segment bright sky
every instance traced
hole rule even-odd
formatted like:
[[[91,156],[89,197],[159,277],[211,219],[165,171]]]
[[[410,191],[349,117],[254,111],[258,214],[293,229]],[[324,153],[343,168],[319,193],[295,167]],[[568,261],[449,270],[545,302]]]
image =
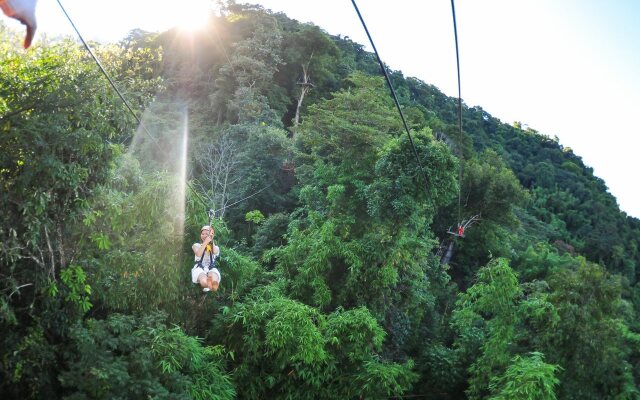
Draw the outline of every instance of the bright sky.
[[[640,128],[634,119],[640,110],[640,2],[633,0],[455,0],[460,52],[462,97],[467,106],[479,106],[505,123],[518,121],[548,136],[557,136],[563,146],[572,148],[597,175],[604,180],[624,212],[640,218],[640,190],[635,180],[640,170],[634,163],[640,143]],[[356,0],[382,59],[392,68],[436,86],[447,95],[457,97],[455,52],[450,0]],[[134,27],[156,32],[201,17],[208,0],[108,0],[60,0],[85,38],[103,41],[118,41]],[[332,34],[347,36],[371,50],[361,24],[350,0],[263,0],[249,1],[303,22],[312,22]],[[43,33],[75,35],[55,0],[39,0],[37,16],[39,29],[34,44]]]

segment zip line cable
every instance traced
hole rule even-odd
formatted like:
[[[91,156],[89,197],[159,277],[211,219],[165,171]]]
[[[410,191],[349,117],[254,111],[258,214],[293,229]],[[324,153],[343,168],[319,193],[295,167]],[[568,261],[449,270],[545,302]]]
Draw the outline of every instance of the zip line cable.
[[[209,210],[215,215],[216,212],[222,211],[250,198],[251,198],[275,184],[275,181],[272,181],[270,184],[257,191],[252,194],[232,203],[228,205],[224,205],[224,206],[218,209],[214,210]]]
[[[95,61],[99,68],[106,78],[112,87],[116,92],[135,119],[138,123],[146,132],[153,141],[158,145],[159,144],[156,138],[148,131],[146,127],[138,117],[133,110],[127,101],[121,93],[94,53],[77,28],[64,7],[60,1],[61,0],[57,0],[57,2],[70,23],[80,39],[86,49]]]
[[[81,34],[64,7],[61,2],[57,0],[57,2],[86,49],[92,57],[101,71],[108,81],[113,89],[114,89],[129,111],[148,136],[152,139],[156,146],[161,146],[157,140],[149,131],[135,113],[117,87],[109,75],[103,67],[99,60]],[[250,198],[258,194],[274,184],[275,184],[275,180],[273,182],[254,193],[229,205],[224,206],[217,210],[208,210],[214,212],[223,210]],[[187,185],[205,207],[208,207],[205,201],[197,192],[190,182],[186,181]]]
[[[425,190],[428,185],[428,179],[425,173],[417,151],[416,149],[405,118],[398,100],[396,93],[383,62],[378,52],[364,20],[356,4],[355,0],[351,0],[357,14],[362,24],[367,36],[376,56],[390,90],[396,106],[402,120],[405,130],[407,134],[415,157],[425,184]]]
[[[93,51],[77,28],[73,21],[60,1],[61,0],[57,0],[57,2],[70,23],[87,51],[92,57],[102,73],[123,102],[128,110],[145,132],[152,140],[156,146],[160,146],[157,140],[149,131],[132,109],[127,101],[121,93]],[[202,199],[188,181],[187,183],[192,191],[206,207],[206,203],[204,203]]]
[[[459,184],[458,195],[458,207],[457,211],[459,224],[461,223],[462,193],[463,158],[462,149],[463,134],[462,129],[462,111],[461,90],[460,63],[457,28],[454,0],[451,0],[452,15],[454,28],[454,34],[456,53],[457,79],[458,87],[458,122],[459,136],[458,151],[459,163],[458,180]],[[428,184],[428,180],[423,168],[411,135],[405,118],[398,100],[395,90],[390,79],[386,68],[383,63],[363,18],[358,8],[355,0],[351,0],[357,14],[361,22],[381,68],[392,95],[407,134],[415,157],[426,185]]]
[[[451,0],[451,5],[453,22],[455,43],[457,72],[458,94],[458,116],[459,138],[458,148],[459,162],[459,168],[458,179],[459,183],[458,200],[458,223],[461,224],[461,191],[462,185],[463,165],[462,142],[463,138],[462,123],[462,114],[461,91],[460,65],[458,39],[456,18],[454,0]]]
[[[355,0],[351,0],[355,10],[362,24],[366,34],[373,49],[384,76],[389,87],[395,104],[400,116],[422,176],[426,187],[429,182],[421,162],[407,123],[392,83],[386,68],[381,58],[369,31],[357,5]],[[78,29],[62,4],[60,0],[56,0],[86,49],[96,63],[100,70],[118,95],[134,118],[156,145],[159,146],[157,139],[152,135],[133,110],[102,65]],[[459,55],[458,48],[457,31],[454,4],[454,0],[451,0],[454,24],[458,78],[458,97],[460,137],[462,138],[462,134],[460,81]],[[271,182],[270,184],[250,195],[229,205],[226,205],[214,212],[223,210],[250,198],[258,194],[274,184],[276,182]],[[189,181],[187,184],[203,205],[207,206],[206,203],[193,187]],[[458,219],[460,219],[461,195],[461,191],[459,187],[458,204]],[[461,163],[459,174],[460,187],[461,184],[462,165]]]

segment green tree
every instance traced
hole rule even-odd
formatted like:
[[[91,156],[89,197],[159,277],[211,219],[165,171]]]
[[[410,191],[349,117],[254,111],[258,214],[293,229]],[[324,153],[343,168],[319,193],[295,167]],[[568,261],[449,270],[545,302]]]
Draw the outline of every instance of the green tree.
[[[105,321],[90,319],[72,329],[69,346],[70,351],[64,353],[66,368],[58,377],[65,390],[65,398],[76,399],[149,398],[234,399],[236,394],[232,379],[225,371],[225,353],[222,348],[204,346],[202,341],[185,335],[179,327],[167,327],[162,314],[150,314],[142,319],[120,314],[112,314]]]
[[[411,371],[412,363],[400,364],[382,361],[378,357],[384,338],[384,332],[365,308],[347,311],[339,310],[325,316],[318,310],[282,296],[277,284],[260,288],[227,311],[219,325],[216,335],[222,335],[226,346],[237,361],[235,379],[244,383],[237,388],[242,398],[353,399],[362,397],[375,398],[401,395],[407,391],[416,377]]]
[[[578,259],[577,265],[556,271],[548,279],[551,290],[549,300],[559,312],[560,320],[556,327],[543,336],[544,351],[550,361],[561,366],[564,370],[560,377],[559,394],[561,398],[572,399],[593,399],[634,398],[638,396],[638,390],[634,383],[628,358],[630,349],[626,344],[624,334],[626,326],[622,318],[621,286],[619,277],[610,275],[601,266]]]
[[[185,263],[182,251],[184,219],[180,205],[184,204],[176,177],[163,173],[145,173],[141,171],[138,161],[129,156],[122,156],[119,160],[120,166],[113,171],[114,179],[95,191],[95,195],[89,203],[91,207],[83,216],[83,238],[79,241],[83,255],[81,263],[90,273],[95,299],[110,310],[129,313],[162,309],[175,316],[181,309],[179,300],[183,296],[185,271],[181,268]]]
[[[437,261],[429,254],[435,243],[427,227],[437,208],[450,201],[455,192],[454,160],[446,146],[433,140],[428,130],[413,133],[415,146],[429,180],[427,187],[414,157],[412,145],[402,130],[382,79],[356,74],[350,78],[350,88],[334,94],[333,98],[311,106],[298,135],[300,165],[297,169],[301,183],[300,196],[301,207],[292,214],[286,246],[266,253],[265,259],[276,264],[276,271],[286,279],[286,293],[295,299],[329,313],[341,306],[349,310],[366,306],[388,333],[384,348],[385,356],[394,359],[406,359],[420,323],[434,304],[429,276],[436,275],[440,268]]]
[[[513,173],[495,152],[489,150],[475,158],[464,161],[459,208],[457,203],[451,203],[441,210],[432,228],[442,236],[448,231],[457,228],[458,218],[465,220],[475,216],[479,217],[479,221],[470,226],[465,232],[465,239],[455,241],[456,251],[451,261],[453,279],[463,287],[467,286],[475,271],[482,265],[487,263],[491,257],[510,257],[514,246],[518,240],[512,232],[520,225],[514,210],[526,200],[526,193]]]
[[[559,368],[556,366],[544,363],[542,354],[534,352],[529,357],[522,357],[518,356],[514,357],[511,364],[502,376],[492,379],[490,386],[493,392],[498,393],[488,398],[492,400],[522,399],[543,400],[556,400],[555,388],[560,382],[556,376],[556,372]]]
[[[226,63],[219,69],[215,82],[215,90],[210,96],[212,108],[219,110],[219,116],[226,112],[225,120],[234,123],[254,122],[258,121],[267,122],[275,122],[279,119],[271,114],[269,104],[266,96],[271,87],[271,81],[282,60],[280,53],[280,47],[282,39],[282,32],[275,19],[271,16],[261,13],[257,13],[247,20],[251,25],[251,35],[245,39],[235,43]]]
[[[289,24],[285,21],[279,21],[283,27],[282,56],[284,62],[275,76],[281,86],[286,88],[290,104],[284,118],[285,124],[291,119],[291,125],[296,126],[307,105],[314,103],[338,89],[340,77],[334,67],[339,62],[340,56],[338,48],[328,35],[318,27],[299,23],[289,20]]]
[[[122,150],[116,143],[126,141],[131,137],[133,119],[95,65],[76,44],[70,41],[43,44],[29,52],[12,51],[8,40],[1,40],[0,79],[0,204],[2,208],[0,236],[0,304],[3,311],[0,325],[2,370],[3,377],[0,390],[18,397],[40,397],[54,395],[59,387],[56,377],[57,353],[70,327],[94,302],[87,297],[92,293],[82,252],[82,231],[80,221],[88,210],[90,198],[109,177],[113,161]],[[129,98],[141,105],[150,98],[149,92],[157,87],[153,84],[147,85],[130,78],[131,87],[140,90]],[[107,60],[118,59],[122,54],[120,49],[107,47],[100,50]],[[152,55],[132,52],[132,69],[139,62],[152,62]],[[116,69],[114,79],[118,80],[123,69]]]
[[[558,318],[555,310],[546,300],[544,296],[531,295],[526,298],[516,276],[505,259],[494,259],[478,271],[475,284],[464,293],[460,293],[452,321],[458,332],[455,345],[462,363],[471,363],[468,369],[469,379],[468,397],[473,399],[482,398],[493,392],[497,395],[496,390],[518,391],[522,389],[512,387],[511,379],[516,374],[523,373],[526,362],[535,363],[535,357],[523,363],[520,358],[513,358],[520,353],[529,349],[530,343],[518,343],[519,338],[532,336],[535,330],[527,331],[525,322],[539,328],[541,324],[552,329]],[[555,379],[553,373],[544,377],[544,386],[538,390],[543,394],[550,383]],[[552,373],[556,367],[544,364],[543,369],[550,368]],[[506,374],[497,380],[491,379]]]

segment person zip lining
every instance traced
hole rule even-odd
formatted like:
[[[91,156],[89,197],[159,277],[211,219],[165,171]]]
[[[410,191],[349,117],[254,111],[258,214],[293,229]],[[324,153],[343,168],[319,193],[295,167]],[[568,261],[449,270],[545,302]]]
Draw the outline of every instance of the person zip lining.
[[[220,249],[214,242],[215,231],[211,225],[206,225],[201,228],[200,235],[200,243],[194,243],[192,246],[196,263],[191,271],[192,281],[194,284],[198,284],[202,287],[204,292],[217,291],[221,280],[221,275],[219,270],[215,266],[215,261],[220,253]]]

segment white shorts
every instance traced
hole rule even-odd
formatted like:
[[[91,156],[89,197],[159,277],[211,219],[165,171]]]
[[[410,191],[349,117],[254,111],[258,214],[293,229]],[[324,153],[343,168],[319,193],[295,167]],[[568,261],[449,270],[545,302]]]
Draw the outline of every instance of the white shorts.
[[[207,273],[202,267],[198,267],[196,266],[191,270],[192,278],[192,282],[194,283],[198,283],[198,279],[201,273],[202,274],[207,274]],[[221,279],[221,275],[218,269],[217,268],[213,268],[208,271],[208,275],[212,275],[217,282],[220,283]]]

